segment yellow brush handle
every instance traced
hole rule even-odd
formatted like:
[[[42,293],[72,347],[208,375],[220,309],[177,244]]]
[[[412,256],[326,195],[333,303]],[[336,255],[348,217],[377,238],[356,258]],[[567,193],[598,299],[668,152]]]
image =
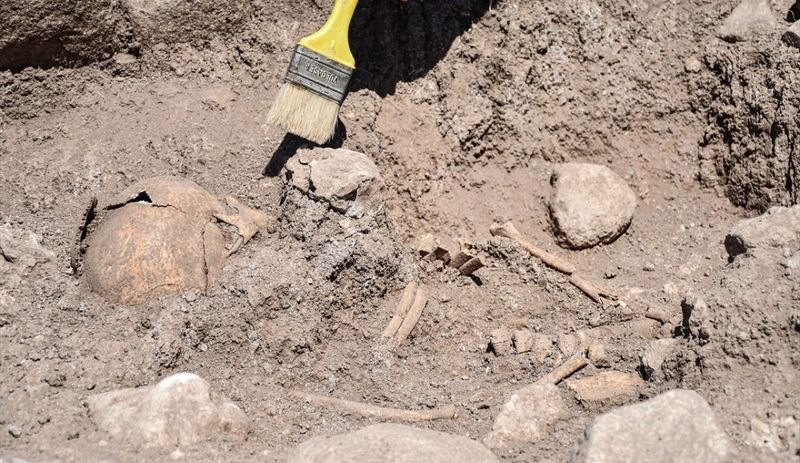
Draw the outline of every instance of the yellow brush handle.
[[[328,58],[355,70],[355,61],[350,50],[348,37],[349,33],[349,26],[359,0],[336,0],[330,17],[319,31],[301,40],[299,44]]]

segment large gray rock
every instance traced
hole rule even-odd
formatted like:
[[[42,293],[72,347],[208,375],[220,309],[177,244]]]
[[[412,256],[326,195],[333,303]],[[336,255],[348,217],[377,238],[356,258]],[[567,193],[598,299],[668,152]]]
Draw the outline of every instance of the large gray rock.
[[[711,463],[731,461],[735,450],[727,436],[716,422],[713,411],[704,399],[695,392],[687,390],[673,390],[641,403],[618,408],[596,418],[586,431],[586,437],[574,458],[573,462],[598,463],[634,462],[645,463],[677,462],[690,463]]]
[[[327,202],[333,209],[350,217],[359,218],[367,214],[375,214],[383,209],[384,201],[383,196],[384,182],[375,164],[364,154],[344,149],[318,148],[301,151],[287,163],[286,168],[291,175],[291,185],[313,198]]]
[[[755,35],[771,32],[777,28],[778,22],[773,13],[769,0],[743,0],[731,13],[720,28],[718,32],[719,37],[729,42],[737,42],[751,40]]]
[[[296,448],[289,456],[288,463],[335,463],[346,462],[369,463],[400,463],[410,462],[443,463],[457,462],[462,463],[491,463],[498,462],[497,458],[481,444],[464,437],[397,424],[377,424],[350,433],[328,437],[317,437],[305,442]]]
[[[555,422],[565,417],[567,412],[567,406],[558,388],[551,384],[533,384],[515,392],[504,405],[494,424],[491,432],[484,438],[484,443],[491,448],[500,449],[536,442],[548,433]]]
[[[246,416],[236,405],[219,395],[210,391],[208,383],[196,375],[189,373],[179,373],[166,378],[154,386],[119,390],[92,396],[87,399],[91,416],[99,429],[108,433],[116,440],[135,447],[150,448],[162,448],[183,447],[212,438],[222,437],[235,440],[244,440],[248,431],[248,422]]]
[[[0,2],[0,69],[18,69],[29,66],[75,65],[110,57],[113,52],[121,49],[129,26],[125,18],[125,8],[122,2],[114,0],[4,0]]]
[[[626,231],[632,220],[637,204],[637,197],[621,177],[605,166],[579,163],[567,163],[555,168],[551,178],[553,189],[549,202],[549,209],[556,237],[560,245],[574,249],[583,249],[602,243],[611,243]]]
[[[728,253],[731,258],[747,253],[753,253],[770,248],[788,248],[797,249],[800,245],[800,205],[790,207],[773,207],[761,216],[741,221],[731,228],[725,239],[725,246]]]

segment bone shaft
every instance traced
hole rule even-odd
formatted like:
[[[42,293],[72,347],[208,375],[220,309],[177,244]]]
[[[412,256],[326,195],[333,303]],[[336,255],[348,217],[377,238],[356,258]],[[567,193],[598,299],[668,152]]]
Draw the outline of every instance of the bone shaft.
[[[588,360],[586,356],[587,347],[585,345],[580,348],[578,352],[574,354],[563,363],[537,381],[538,384],[551,384],[556,385],[565,379],[588,365]]]
[[[382,335],[384,337],[390,337],[394,336],[400,327],[414,299],[418,286],[416,282],[411,282],[406,287],[397,306],[394,314],[388,325],[385,329]]]
[[[397,332],[395,339],[396,345],[401,345],[406,340],[417,324],[424,308],[427,302],[427,291],[424,286],[420,286],[417,292],[412,305]]]
[[[576,287],[582,291],[590,298],[595,302],[602,303],[599,290],[590,282],[581,277],[576,274],[572,274],[570,278],[569,282]]]

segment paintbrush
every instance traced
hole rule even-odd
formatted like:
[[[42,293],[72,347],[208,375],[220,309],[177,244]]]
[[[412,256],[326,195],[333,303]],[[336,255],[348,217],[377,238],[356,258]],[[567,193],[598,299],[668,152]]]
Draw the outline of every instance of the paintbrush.
[[[336,128],[340,106],[345,98],[350,79],[355,69],[355,61],[350,50],[348,38],[350,22],[359,0],[336,0],[330,17],[321,29],[313,34],[300,40],[291,59],[284,83],[277,96],[267,118],[269,123],[281,126],[290,132],[319,144],[323,144],[332,138]]]

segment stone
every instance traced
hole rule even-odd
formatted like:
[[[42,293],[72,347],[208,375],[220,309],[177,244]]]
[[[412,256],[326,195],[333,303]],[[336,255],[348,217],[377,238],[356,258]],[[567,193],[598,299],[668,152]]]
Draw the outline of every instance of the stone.
[[[731,259],[744,254],[751,255],[770,248],[790,248],[797,249],[800,245],[800,204],[792,207],[772,207],[763,215],[741,221],[732,227],[725,239],[725,247]]]
[[[707,304],[702,298],[691,292],[688,292],[681,301],[682,313],[682,331],[685,336],[694,336],[705,342],[709,339],[711,332],[711,327],[708,321],[710,314],[710,310]]]
[[[653,340],[640,355],[640,373],[643,379],[651,381],[659,378],[662,372],[663,363],[670,357],[671,357],[677,346],[678,341],[672,338]]]
[[[18,438],[22,436],[22,431],[20,427],[15,425],[12,425],[8,427],[8,434],[12,436],[14,438]]]
[[[155,177],[133,185],[98,208],[97,218],[93,221],[87,239],[87,250],[83,259],[84,275],[93,291],[112,301],[130,304],[138,304],[157,297],[197,289],[205,292],[220,274],[226,258],[268,224],[267,216],[262,212],[246,207],[230,196],[221,201],[192,181],[176,177]],[[234,226],[237,231],[236,236],[227,236],[217,222],[223,222]]]
[[[55,254],[42,246],[37,235],[27,230],[21,230],[7,225],[0,225],[0,288],[13,289],[32,273],[37,266],[50,262],[55,258]]]
[[[567,381],[567,387],[573,391],[581,402],[601,402],[621,398],[626,399],[635,397],[641,387],[645,384],[639,377],[629,374],[613,370],[601,372],[591,376]]]
[[[302,150],[287,162],[286,169],[290,176],[290,184],[312,198],[329,204],[332,209],[349,217],[359,218],[365,215],[372,215],[383,210],[384,204],[383,192],[384,182],[375,164],[364,154],[344,149],[316,148],[308,150]]]
[[[659,463],[663,462],[712,463],[731,461],[734,457],[735,449],[727,435],[717,423],[712,409],[702,397],[693,391],[677,389],[667,392],[641,403],[618,408],[596,418],[587,429],[585,439],[572,459],[573,463],[613,463],[622,462]]]
[[[488,349],[497,356],[507,355],[511,353],[513,346],[513,333],[507,328],[503,327],[493,330],[491,333]]]
[[[333,436],[322,436],[313,438],[296,447],[289,455],[286,463],[334,463],[345,462],[378,463],[422,462],[431,463],[495,463],[499,461],[489,450],[479,443],[464,437],[404,425],[387,423],[372,425],[350,433]]]
[[[718,31],[718,37],[731,43],[752,40],[756,35],[768,33],[774,30],[778,27],[778,22],[773,12],[769,0],[744,0],[736,7],[726,19]]]
[[[606,368],[610,366],[610,361],[607,354],[605,347],[602,343],[594,342],[589,347],[587,353],[588,358],[591,364],[599,368]]]
[[[755,446],[779,455],[782,454],[786,456],[788,461],[792,456],[796,456],[800,446],[800,423],[793,417],[787,416],[782,418],[772,417],[768,422],[757,418],[751,418],[749,440],[751,444]]]
[[[512,340],[516,353],[518,354],[530,352],[533,348],[535,340],[533,334],[530,330],[524,329],[519,330],[515,330],[512,336]]]
[[[125,0],[135,32],[145,43],[183,43],[198,39],[206,39],[215,34],[231,34],[242,29],[252,10],[252,2],[248,0],[229,0],[222,2],[211,0]]]
[[[800,251],[798,251],[781,263],[782,266],[788,269],[793,270],[800,269]]]
[[[703,64],[696,56],[691,56],[685,60],[684,65],[684,70],[688,73],[696,73],[700,72],[703,68]]]
[[[568,163],[556,167],[551,177],[552,191],[549,201],[549,209],[554,231],[559,245],[572,249],[582,249],[613,242],[626,231],[632,221],[637,204],[637,196],[621,177],[605,166],[579,163]]]
[[[791,46],[796,48],[800,48],[800,21],[794,21],[791,25],[787,31],[782,35],[782,39],[784,43]]]
[[[246,437],[249,425],[246,416],[237,406],[220,395],[211,391],[208,383],[197,375],[190,373],[178,373],[164,379],[154,386],[118,390],[90,396],[87,400],[91,417],[99,429],[107,433],[114,439],[138,448],[163,448],[186,447],[205,440],[222,437],[238,441]]]
[[[504,449],[534,443],[546,436],[552,428],[553,424],[567,416],[567,405],[558,388],[551,384],[533,384],[517,391],[508,399],[494,423],[491,431],[484,440],[485,444],[493,449]]]

